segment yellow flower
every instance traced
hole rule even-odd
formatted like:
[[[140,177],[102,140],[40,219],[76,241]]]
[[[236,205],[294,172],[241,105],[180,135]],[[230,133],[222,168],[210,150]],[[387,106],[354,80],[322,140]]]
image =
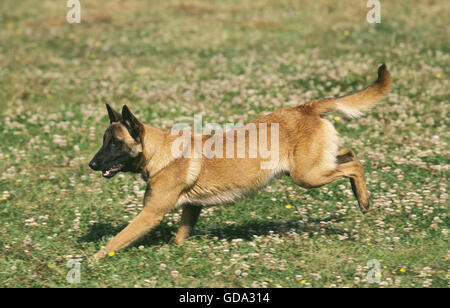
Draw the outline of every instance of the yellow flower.
[[[367,243],[368,246],[372,246],[372,243]]]
[[[11,156],[9,154],[5,154],[4,156],[5,158],[9,158]]]
[[[136,72],[140,75],[146,74],[144,73],[146,72],[142,69],[140,69]]]
[[[306,262],[303,260],[299,261],[303,264]]]
[[[347,30],[344,31],[344,36],[347,36],[351,33]]]
[[[17,183],[21,183],[23,181],[21,179],[17,179],[16,181]]]
[[[336,116],[334,118],[335,121],[339,121],[340,119],[340,117]]]
[[[293,207],[290,205],[286,205],[285,208],[287,209],[291,209]]]
[[[402,273],[406,272],[406,270],[402,268],[401,267],[400,272],[402,272]]]
[[[46,94],[47,99],[51,99],[52,98],[52,94]]]
[[[444,258],[446,262],[447,261],[450,259],[447,257]]]
[[[7,200],[7,196],[3,196],[2,198],[3,200]]]
[[[100,47],[101,45],[101,43],[100,42],[96,42],[95,45],[96,47]]]
[[[8,22],[7,24],[7,28],[10,29],[13,27],[13,23],[12,22]]]
[[[113,251],[111,251],[107,254],[111,257],[115,255],[115,252]]]
[[[132,85],[132,90],[133,92],[137,91],[138,87],[134,85],[133,87]]]
[[[382,259],[377,260],[380,262],[381,262],[384,260]]]
[[[306,282],[306,280],[302,280],[301,279],[300,284],[305,284]]]
[[[71,39],[74,39],[75,37],[76,36],[72,33],[69,33],[68,37]]]
[[[95,60],[96,56],[95,54],[91,54],[90,56],[93,60],[94,58]]]
[[[437,79],[441,78],[441,74],[439,73],[438,72],[435,76],[437,77],[435,78],[439,78]]]

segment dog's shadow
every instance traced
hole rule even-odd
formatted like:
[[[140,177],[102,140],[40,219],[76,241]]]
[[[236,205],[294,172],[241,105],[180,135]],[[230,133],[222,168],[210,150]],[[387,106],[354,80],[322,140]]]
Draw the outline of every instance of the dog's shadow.
[[[201,236],[216,237],[220,240],[225,239],[229,241],[236,239],[242,239],[248,241],[254,240],[254,236],[262,236],[271,234],[288,235],[291,231],[301,235],[307,233],[309,237],[313,237],[319,234],[322,235],[344,234],[347,233],[325,223],[331,221],[337,222],[343,219],[339,217],[331,216],[331,217],[320,219],[310,219],[306,222],[300,222],[297,220],[277,221],[253,220],[239,225],[200,226],[195,229],[193,236]],[[141,239],[131,246],[134,247],[142,245],[147,246],[160,246],[173,241],[177,226],[169,225],[165,222],[163,222]],[[91,227],[88,233],[78,239],[78,242],[99,242],[102,238],[116,235],[128,225],[122,224],[118,226],[113,226],[112,223],[94,223]]]
[[[147,246],[156,246],[166,244],[173,236],[173,234],[176,230],[176,226],[169,226],[167,223],[163,222],[161,224],[153,229],[146,235],[142,238],[134,243],[131,247],[142,245]],[[107,222],[102,222],[100,223],[96,223],[91,226],[87,234],[78,238],[77,242],[99,242],[102,238],[106,237],[115,236],[128,225],[126,223],[115,226],[111,223]]]

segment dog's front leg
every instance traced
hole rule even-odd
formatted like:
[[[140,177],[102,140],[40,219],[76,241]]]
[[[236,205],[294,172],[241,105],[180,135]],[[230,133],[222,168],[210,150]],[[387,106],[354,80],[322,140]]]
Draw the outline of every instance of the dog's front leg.
[[[160,178],[150,184],[153,189],[147,189],[144,199],[144,208],[140,214],[124,229],[112,239],[108,242],[106,246],[99,251],[94,255],[94,259],[98,260],[106,256],[108,253],[117,251],[130,245],[144,235],[161,222],[165,214],[176,205],[179,195],[183,188],[182,183],[171,182]]]
[[[144,235],[154,227],[158,225],[161,221],[164,215],[162,212],[150,211],[150,207],[148,210],[143,210],[134,220],[134,221],[108,242],[106,246],[99,251],[94,255],[94,259],[98,260],[104,257],[110,252],[114,252],[126,247]]]

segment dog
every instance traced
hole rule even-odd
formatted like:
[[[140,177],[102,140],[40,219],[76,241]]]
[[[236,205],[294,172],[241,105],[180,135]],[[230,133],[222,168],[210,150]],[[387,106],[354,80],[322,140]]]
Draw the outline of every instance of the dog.
[[[111,178],[119,172],[140,173],[147,183],[143,209],[128,226],[119,233],[94,255],[94,260],[99,260],[111,252],[117,251],[130,245],[160,223],[167,212],[178,206],[182,206],[182,216],[175,240],[175,244],[182,245],[192,231],[203,206],[213,205],[230,202],[262,187],[279,175],[286,174],[290,176],[293,182],[304,188],[318,187],[343,178],[348,178],[362,213],[369,211],[369,195],[366,186],[362,164],[357,160],[354,152],[350,149],[338,150],[338,134],[330,121],[320,116],[331,111],[338,111],[349,117],[357,117],[387,95],[392,85],[391,76],[384,64],[378,68],[378,79],[371,86],[352,94],[336,98],[327,98],[313,101],[294,107],[282,108],[249,123],[258,132],[265,127],[267,133],[278,134],[278,140],[269,140],[266,144],[273,150],[277,150],[278,154],[276,161],[269,169],[262,165],[270,159],[260,151],[255,154],[250,152],[252,132],[245,126],[242,134],[245,146],[244,155],[210,156],[198,154],[198,147],[192,145],[200,140],[200,146],[205,145],[213,139],[225,141],[226,147],[216,149],[216,153],[240,154],[236,144],[227,142],[239,135],[240,127],[218,134],[190,135],[188,142],[184,145],[179,142],[181,134],[143,124],[132,113],[125,104],[120,114],[106,104],[110,124],[104,133],[102,146],[89,164],[91,169],[101,171],[104,178]],[[174,151],[176,141],[182,145],[179,152]]]

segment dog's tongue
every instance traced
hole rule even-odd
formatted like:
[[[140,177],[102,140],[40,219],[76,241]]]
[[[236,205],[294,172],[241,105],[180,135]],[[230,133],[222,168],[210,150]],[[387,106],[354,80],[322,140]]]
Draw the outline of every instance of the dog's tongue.
[[[108,176],[111,172],[111,170],[106,170],[108,171],[103,171],[102,174],[104,176]]]

